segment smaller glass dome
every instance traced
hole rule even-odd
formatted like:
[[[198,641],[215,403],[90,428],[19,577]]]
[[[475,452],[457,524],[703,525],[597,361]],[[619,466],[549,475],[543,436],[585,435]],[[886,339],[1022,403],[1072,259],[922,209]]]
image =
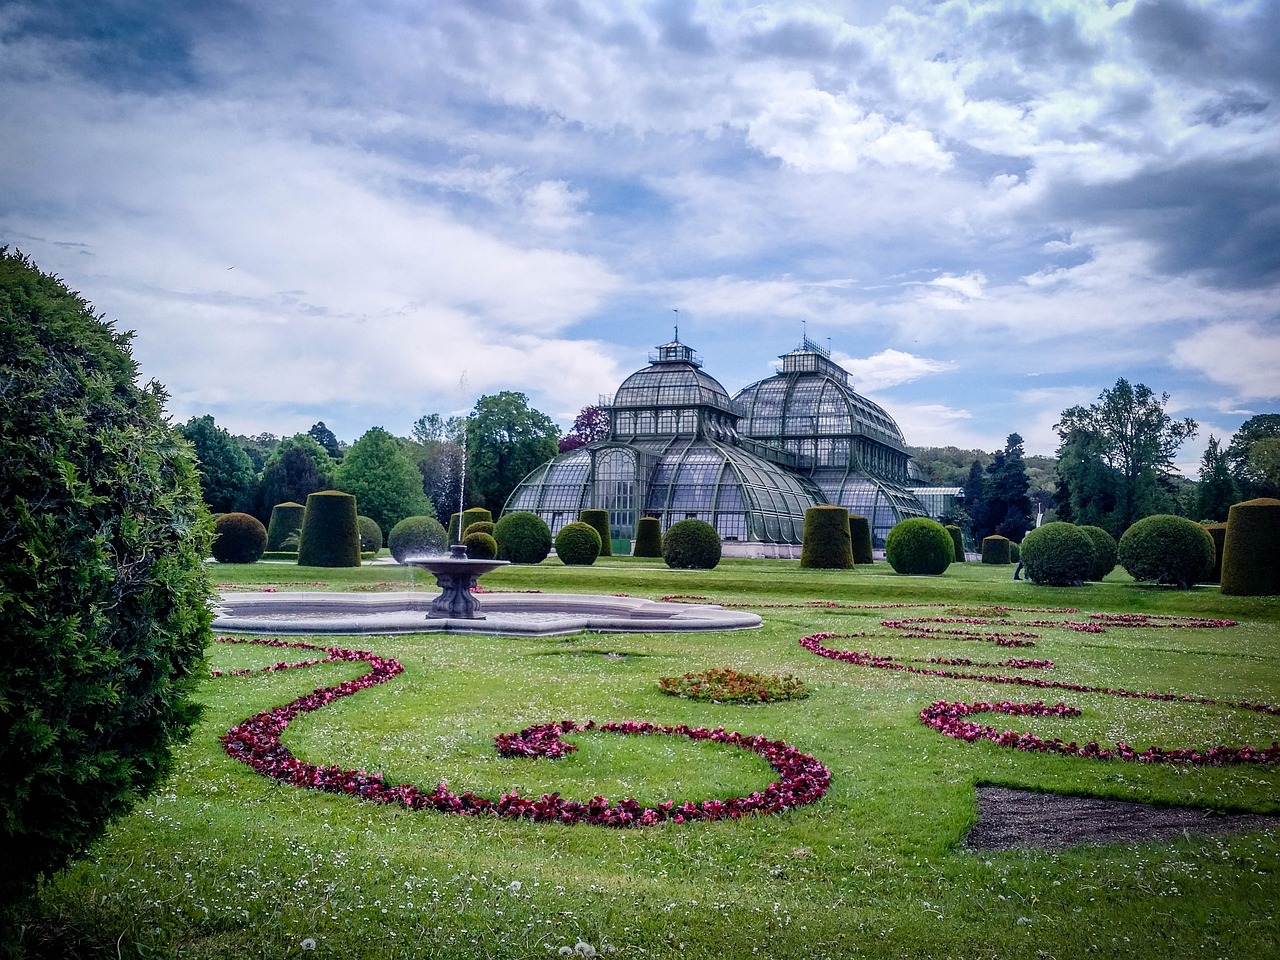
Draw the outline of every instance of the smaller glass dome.
[[[740,412],[723,386],[712,377],[701,370],[701,361],[690,347],[677,341],[658,347],[658,354],[650,356],[650,365],[632,374],[624,380],[616,392],[613,403],[613,409],[675,407],[712,407],[735,415]]]

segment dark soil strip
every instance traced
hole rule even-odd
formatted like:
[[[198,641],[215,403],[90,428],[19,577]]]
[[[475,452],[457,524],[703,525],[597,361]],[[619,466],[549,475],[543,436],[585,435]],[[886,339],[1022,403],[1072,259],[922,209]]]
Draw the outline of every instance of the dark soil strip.
[[[1280,829],[1280,816],[1249,814],[1217,814],[1196,808],[1163,806],[1106,799],[1062,795],[991,786],[977,787],[978,820],[962,844],[973,850],[1060,849],[1083,844],[1135,843],[1170,840],[1188,836]]]

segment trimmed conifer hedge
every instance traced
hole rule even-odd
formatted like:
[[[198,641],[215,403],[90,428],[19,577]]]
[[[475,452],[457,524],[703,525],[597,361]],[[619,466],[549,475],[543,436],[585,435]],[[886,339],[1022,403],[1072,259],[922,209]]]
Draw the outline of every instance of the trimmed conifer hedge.
[[[963,537],[963,531],[959,526],[952,524],[943,525],[952,538],[954,546],[954,562],[966,562]]]
[[[1011,541],[1006,537],[996,534],[984,538],[981,545],[981,563],[991,565],[1007,565],[1011,563]]]
[[[902,520],[891,529],[886,540],[886,559],[897,573],[912,575],[940,575],[950,566],[954,556],[954,546],[951,537],[938,521],[923,517],[913,517]]]
[[[1094,560],[1086,577],[1088,581],[1099,582],[1114,570],[1118,555],[1118,545],[1114,537],[1105,529],[1094,525],[1082,525],[1077,527],[1090,538],[1094,553]]]
[[[298,553],[298,565],[303,566],[332,567],[357,567],[361,565],[360,539],[357,518],[356,497],[333,489],[310,494],[307,499]]]
[[[601,539],[598,529],[590,523],[581,521],[567,524],[557,533],[554,540],[557,556],[565,565],[592,565],[601,554]]]
[[[720,538],[714,527],[704,521],[691,518],[677,522],[669,527],[663,542],[663,557],[668,566],[675,569],[713,569],[720,562],[722,550]]]
[[[470,507],[460,513],[460,523],[458,533],[461,538],[465,536],[471,524],[482,521],[493,522],[493,517],[491,511],[483,507]]]
[[[1214,543],[1215,549],[1215,560],[1213,572],[1205,582],[1220,583],[1225,546],[1225,539],[1227,527],[1227,522],[1207,522],[1202,524]]]
[[[266,551],[274,552],[296,550],[297,543],[296,536],[300,535],[305,509],[304,505],[289,501],[275,505],[272,510],[267,529]],[[291,545],[287,542],[292,537],[296,538]]]
[[[465,528],[462,535],[463,539],[468,535],[472,533],[486,533],[492,536],[496,525],[492,521],[480,520],[471,523]]]
[[[255,563],[262,557],[267,543],[267,530],[257,518],[245,513],[233,512],[220,515],[214,526],[214,537],[211,549],[212,557],[220,563],[241,564]]]
[[[599,536],[601,541],[599,556],[612,556],[611,521],[609,511],[605,509],[593,509],[580,510],[579,521],[586,523],[593,527]]]
[[[422,515],[405,518],[395,525],[390,532],[387,539],[387,545],[394,559],[401,564],[409,557],[446,553],[450,541],[444,528],[434,517]]]
[[[498,558],[518,564],[539,564],[549,555],[553,542],[550,529],[541,517],[529,511],[518,511],[503,515],[495,526],[494,537],[498,545]]]
[[[362,553],[371,553],[375,555],[380,551],[383,545],[383,534],[381,528],[373,518],[358,514],[357,521]]]
[[[634,556],[639,557],[658,558],[662,556],[662,533],[660,520],[655,517],[641,517],[637,523],[635,544],[633,552]]]
[[[1280,595],[1280,499],[1259,498],[1234,505],[1229,509],[1220,588],[1223,594],[1247,596],[1267,596]]]
[[[855,565],[871,564],[874,562],[872,537],[870,523],[866,517],[851,513],[849,517],[851,546]]]
[[[1058,521],[1045,524],[1027,533],[1021,544],[1021,560],[1026,578],[1037,584],[1059,586],[1082,586],[1094,561],[1092,541],[1088,535],[1070,523]]]
[[[1201,525],[1184,517],[1169,515],[1152,515],[1137,521],[1120,537],[1117,560],[1135,580],[1177,585],[1180,589],[1188,589],[1211,574],[1214,566],[1214,546],[1210,536]]]
[[[805,513],[800,564],[801,568],[849,569],[854,566],[848,512],[846,508],[833,505],[822,505],[808,508]]]
[[[463,537],[462,544],[466,548],[467,556],[472,559],[496,559],[498,552],[498,543],[491,534],[482,531],[469,528],[469,532]]]

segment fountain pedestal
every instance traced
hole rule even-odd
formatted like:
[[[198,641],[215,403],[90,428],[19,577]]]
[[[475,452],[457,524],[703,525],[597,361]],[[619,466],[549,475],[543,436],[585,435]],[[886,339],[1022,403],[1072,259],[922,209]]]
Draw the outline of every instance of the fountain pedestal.
[[[480,604],[471,591],[477,584],[479,577],[509,563],[509,561],[472,559],[467,556],[465,545],[453,544],[449,557],[431,557],[409,558],[404,561],[407,565],[424,568],[433,573],[442,592],[432,603],[427,615],[427,619],[459,619],[482,620],[486,618],[480,612]]]

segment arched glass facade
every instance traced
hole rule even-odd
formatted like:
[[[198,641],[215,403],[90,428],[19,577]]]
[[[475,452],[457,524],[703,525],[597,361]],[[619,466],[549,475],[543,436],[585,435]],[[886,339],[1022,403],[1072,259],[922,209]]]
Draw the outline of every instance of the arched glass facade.
[[[648,366],[626,378],[610,405],[610,438],[561,455],[531,472],[510,496],[505,509],[538,512],[555,533],[587,507],[609,510],[614,539],[632,539],[640,516],[658,516],[664,530],[681,519],[696,518],[712,524],[725,542],[798,544],[802,542],[804,512],[811,506],[836,502],[869,519],[878,544],[898,518],[924,513],[918,501],[900,485],[907,478],[908,457],[897,425],[880,407],[851,391],[845,372],[809,342],[784,357],[784,373],[747,388],[735,398],[701,369],[701,359],[679,340],[658,347]]]

